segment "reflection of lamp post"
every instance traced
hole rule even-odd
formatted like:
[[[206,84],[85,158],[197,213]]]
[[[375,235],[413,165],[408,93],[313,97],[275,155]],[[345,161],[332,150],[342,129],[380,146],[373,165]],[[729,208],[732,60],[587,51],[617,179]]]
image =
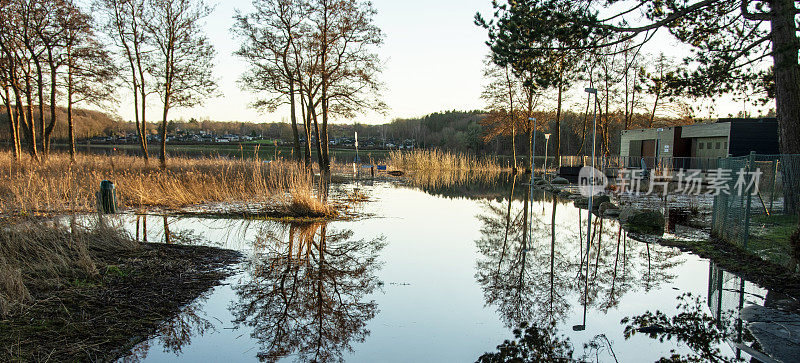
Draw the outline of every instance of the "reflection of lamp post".
[[[548,148],[549,143],[549,139],[551,134],[547,133],[544,134],[546,141],[545,153],[544,168],[544,176],[546,179],[547,174]]]

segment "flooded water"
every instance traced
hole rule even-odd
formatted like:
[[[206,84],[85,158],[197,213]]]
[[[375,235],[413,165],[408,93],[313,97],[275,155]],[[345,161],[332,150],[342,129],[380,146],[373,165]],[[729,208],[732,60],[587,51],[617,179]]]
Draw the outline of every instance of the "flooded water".
[[[719,318],[745,305],[764,305],[767,291],[720,270],[708,261],[672,248],[632,240],[615,220],[592,218],[591,240],[587,241],[587,212],[541,191],[530,194],[527,185],[510,183],[421,188],[386,182],[369,185],[337,185],[341,193],[358,188],[371,199],[356,208],[367,217],[358,220],[327,223],[297,223],[148,216],[121,216],[132,231],[146,223],[146,235],[149,242],[163,242],[168,234],[171,243],[201,244],[242,251],[247,257],[231,278],[187,306],[179,317],[164,324],[157,334],[138,346],[125,361],[261,361],[448,362],[475,361],[514,335],[514,329],[526,324],[553,329],[548,337],[569,342],[575,359],[594,361],[646,362],[676,354],[694,354],[693,346],[675,338],[658,341],[641,332],[626,338],[623,319],[657,311],[671,317],[684,313]],[[711,344],[721,357],[748,356],[737,349],[735,338]],[[739,331],[741,341],[741,324],[724,320],[714,322],[723,330]],[[698,299],[698,305],[678,303]]]

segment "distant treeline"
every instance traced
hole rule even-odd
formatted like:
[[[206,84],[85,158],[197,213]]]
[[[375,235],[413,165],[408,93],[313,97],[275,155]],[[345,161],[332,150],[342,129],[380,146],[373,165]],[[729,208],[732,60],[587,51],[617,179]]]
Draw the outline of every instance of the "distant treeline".
[[[126,126],[119,118],[100,111],[77,108],[72,109],[72,115],[74,122],[75,134],[77,138],[83,138],[99,136],[108,136],[125,131]],[[56,141],[61,142],[68,140],[68,124],[61,122],[56,122],[54,128],[52,138]],[[10,129],[8,125],[9,121],[7,113],[0,113],[0,139],[4,140],[9,140]],[[67,112],[66,107],[56,107],[56,119],[65,121]],[[34,107],[33,114],[34,118],[39,119],[38,107]],[[51,120],[49,112],[45,112],[44,119],[47,124]]]
[[[488,135],[488,113],[480,110],[464,111],[453,110],[434,113],[420,117],[397,119],[385,124],[329,124],[330,139],[352,138],[356,130],[363,146],[368,139],[421,148],[437,148],[454,151],[474,153],[480,155],[511,155],[511,137],[506,135]],[[251,122],[217,121],[192,119],[168,121],[168,133],[187,133],[191,134],[208,133],[216,135],[244,135],[291,142],[292,136],[291,124],[283,122],[255,123]],[[581,155],[591,148],[591,115],[566,110],[562,116],[562,155]],[[131,122],[121,122],[101,112],[86,110],[77,110],[76,135],[83,137],[122,135],[135,133],[135,124]],[[608,130],[598,134],[598,148],[603,151],[607,146],[609,154],[619,154],[619,140],[622,128],[621,124],[610,122]],[[553,129],[554,115],[546,113],[538,113],[541,129]],[[518,154],[524,155],[528,147],[527,134],[517,134],[516,143]],[[660,126],[692,123],[692,119],[662,118],[657,120]],[[650,115],[636,113],[632,127],[647,127],[647,121]],[[543,132],[537,132],[536,153],[542,156],[546,145]],[[56,138],[62,139],[66,136],[65,125],[56,129]],[[7,122],[4,116],[0,116],[0,125]],[[541,125],[542,121],[548,122],[549,126]],[[549,146],[552,155],[553,149],[552,142]],[[6,126],[1,132],[8,133]],[[151,129],[151,133],[156,133],[157,129]]]

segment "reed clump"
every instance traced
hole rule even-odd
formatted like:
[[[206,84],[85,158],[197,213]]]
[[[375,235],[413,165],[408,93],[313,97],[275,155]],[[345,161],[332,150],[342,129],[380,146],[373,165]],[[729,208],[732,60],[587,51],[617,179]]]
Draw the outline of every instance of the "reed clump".
[[[283,208],[294,205],[320,211],[329,211],[327,204],[315,197],[313,176],[300,164],[280,159],[268,163],[258,159],[231,159],[219,157],[195,158],[170,157],[166,168],[160,168],[156,159],[147,164],[142,158],[120,155],[107,156],[79,154],[73,163],[66,153],[51,154],[46,160],[39,163],[27,160],[17,163],[9,152],[0,152],[0,178],[0,213],[8,215],[32,215],[44,213],[90,212],[95,209],[96,202],[95,195],[101,180],[110,180],[115,183],[119,206],[142,208],[150,207],[177,208],[208,203],[225,202],[254,202]]]
[[[445,151],[437,149],[427,149],[423,150],[403,151],[394,150],[389,153],[389,163],[392,167],[403,170],[427,173],[447,171],[499,172],[507,170],[494,158],[482,158],[466,153]]]
[[[36,291],[53,290],[67,284],[96,280],[99,274],[93,255],[105,253],[117,253],[136,249],[139,245],[120,229],[100,223],[90,227],[72,223],[68,225],[54,222],[35,222],[30,220],[8,224],[0,229],[0,317],[22,309],[29,302]]]

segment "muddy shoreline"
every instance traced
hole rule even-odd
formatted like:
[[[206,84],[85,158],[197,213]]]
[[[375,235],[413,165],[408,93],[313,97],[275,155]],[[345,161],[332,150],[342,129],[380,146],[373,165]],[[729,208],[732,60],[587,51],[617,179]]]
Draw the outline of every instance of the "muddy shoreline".
[[[170,245],[154,243],[144,243],[132,251],[100,253],[94,256],[100,275],[94,279],[72,281],[58,288],[31,286],[33,302],[23,311],[0,320],[0,361],[114,361],[124,356],[136,345],[154,334],[162,323],[178,315],[183,307],[234,273],[234,265],[244,258],[239,252],[210,247]]]

